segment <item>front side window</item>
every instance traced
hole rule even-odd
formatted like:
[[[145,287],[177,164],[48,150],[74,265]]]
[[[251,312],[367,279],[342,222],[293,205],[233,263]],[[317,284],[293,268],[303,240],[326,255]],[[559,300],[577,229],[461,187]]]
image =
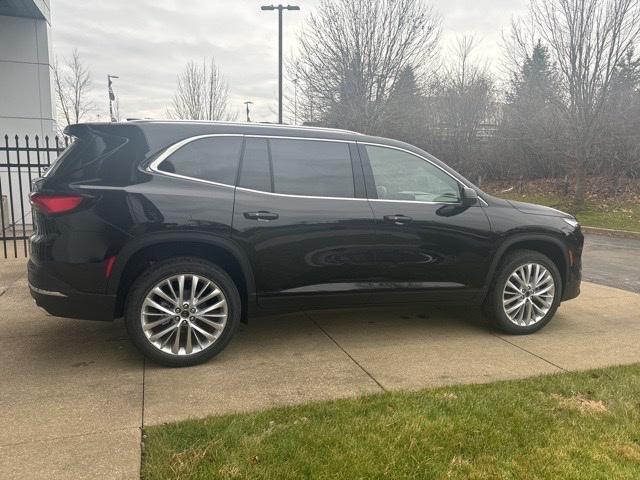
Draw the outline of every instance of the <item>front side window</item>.
[[[383,147],[367,145],[366,150],[371,167],[376,188],[378,199],[447,203],[458,203],[460,199],[460,192],[458,182],[450,176],[432,164],[417,156],[399,150]]]
[[[270,143],[273,171],[274,193],[310,196],[337,197],[354,198],[354,182],[348,143],[324,141],[288,139],[271,139]]]
[[[230,185],[234,185],[236,177],[242,144],[242,137],[205,137],[190,142],[180,148],[172,154],[158,166],[158,170],[192,178]]]

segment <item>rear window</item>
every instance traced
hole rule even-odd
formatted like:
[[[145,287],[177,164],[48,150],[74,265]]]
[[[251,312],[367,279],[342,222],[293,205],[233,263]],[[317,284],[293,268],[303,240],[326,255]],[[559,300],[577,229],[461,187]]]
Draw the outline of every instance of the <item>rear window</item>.
[[[123,155],[123,149],[132,144],[131,139],[122,135],[124,129],[111,128],[102,130],[91,126],[79,125],[73,127],[70,136],[77,138],[60,155],[45,174],[47,178],[59,178],[69,182],[80,181],[88,181],[96,179],[108,179],[113,182],[123,176],[130,176],[132,162],[136,156],[143,154],[143,150],[139,148],[139,152],[127,152]]]
[[[183,146],[173,153],[158,166],[158,170],[191,178],[229,185],[235,185],[235,182],[242,144],[242,137],[207,137],[192,141]]]
[[[54,159],[52,160],[50,165],[47,169],[42,176],[47,177],[53,175],[55,172],[66,158],[73,155],[80,150],[81,150],[84,146],[80,140],[74,137],[71,137],[70,142],[66,148]]]

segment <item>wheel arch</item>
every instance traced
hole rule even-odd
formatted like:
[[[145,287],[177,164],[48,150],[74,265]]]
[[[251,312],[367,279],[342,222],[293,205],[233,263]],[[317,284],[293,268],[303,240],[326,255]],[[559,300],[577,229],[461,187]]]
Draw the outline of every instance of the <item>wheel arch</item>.
[[[547,234],[521,234],[509,238],[502,243],[493,258],[485,283],[487,286],[487,295],[497,272],[498,267],[504,256],[515,250],[530,250],[538,252],[548,257],[556,266],[561,275],[562,287],[562,292],[564,292],[569,275],[569,260],[566,246],[562,241],[554,236]]]
[[[230,240],[197,233],[186,236],[182,234],[163,234],[149,236],[123,248],[117,256],[107,288],[109,294],[116,295],[116,305],[115,312],[116,318],[123,315],[128,292],[130,287],[138,276],[151,265],[155,262],[180,256],[184,256],[202,258],[216,264],[228,273],[238,288],[242,302],[242,321],[247,322],[248,312],[254,308],[255,302],[255,283],[252,266],[244,252],[234,243]]]

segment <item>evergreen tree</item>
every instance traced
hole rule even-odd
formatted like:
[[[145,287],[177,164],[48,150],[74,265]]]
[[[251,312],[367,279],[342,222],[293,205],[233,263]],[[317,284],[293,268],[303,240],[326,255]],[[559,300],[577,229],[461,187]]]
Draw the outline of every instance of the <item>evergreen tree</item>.
[[[426,118],[425,113],[425,101],[415,75],[413,68],[409,66],[402,70],[386,102],[384,113],[384,120],[382,130],[380,134],[415,144],[422,143],[425,131]]]
[[[532,51],[531,55],[527,55],[521,68],[521,72],[512,80],[512,89],[509,94],[509,98],[513,104],[529,104],[534,103],[540,106],[538,102],[542,101],[544,105],[551,103],[555,99],[557,90],[554,72],[550,60],[547,48],[538,40]]]
[[[520,69],[511,82],[511,88],[507,95],[507,102],[505,106],[502,125],[502,133],[510,151],[512,164],[507,167],[511,170],[523,172],[530,178],[549,176],[556,176],[563,173],[564,166],[562,161],[565,153],[560,149],[567,143],[562,139],[565,131],[559,109],[559,98],[556,74],[546,47],[539,40],[533,48],[530,55],[526,56]]]

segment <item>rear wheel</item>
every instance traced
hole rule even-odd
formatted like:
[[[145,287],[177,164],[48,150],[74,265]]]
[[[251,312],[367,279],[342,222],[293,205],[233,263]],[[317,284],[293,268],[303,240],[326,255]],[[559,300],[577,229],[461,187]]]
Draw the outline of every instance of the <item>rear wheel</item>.
[[[148,357],[160,364],[174,367],[195,365],[211,358],[223,350],[230,340],[239,324],[241,305],[239,294],[235,284],[225,272],[213,264],[197,258],[178,258],[160,262],[152,266],[135,281],[127,302],[125,324],[130,337],[135,345]]]
[[[555,264],[546,256],[535,251],[519,250],[509,254],[501,263],[486,302],[485,309],[497,326],[508,333],[517,334],[525,334],[535,332],[547,324],[553,317],[560,303],[562,286],[560,274]]]

